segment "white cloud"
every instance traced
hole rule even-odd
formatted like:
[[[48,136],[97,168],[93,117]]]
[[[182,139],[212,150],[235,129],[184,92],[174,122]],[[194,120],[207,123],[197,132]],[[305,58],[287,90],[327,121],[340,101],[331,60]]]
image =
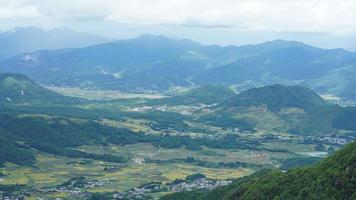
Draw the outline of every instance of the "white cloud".
[[[213,26],[225,26],[238,27],[244,29],[262,31],[285,31],[308,32],[345,32],[356,31],[356,0],[255,0],[148,0],[144,1],[134,0],[124,0],[117,4],[116,10],[107,19],[112,21],[143,24],[157,24],[190,25]]]
[[[3,2],[0,0],[0,19],[23,18],[36,17],[40,17],[41,15],[36,5],[31,4],[34,2],[30,1],[24,1],[26,0],[20,1],[3,1]]]
[[[214,27],[236,27],[245,30],[261,31],[294,32],[312,32],[335,33],[356,33],[356,0],[12,0],[7,6],[0,5],[0,18],[9,17],[21,17],[32,16],[52,18],[56,20],[78,21],[83,20],[105,20],[120,23],[124,23],[140,25],[166,25]]]

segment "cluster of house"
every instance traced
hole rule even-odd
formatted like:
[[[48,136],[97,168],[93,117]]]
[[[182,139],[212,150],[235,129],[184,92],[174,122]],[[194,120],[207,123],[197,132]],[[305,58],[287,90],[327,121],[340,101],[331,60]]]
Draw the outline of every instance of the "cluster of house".
[[[346,137],[334,136],[325,136],[321,137],[313,136],[307,136],[307,138],[302,139],[305,140],[310,140],[320,142],[331,144],[338,145],[344,145],[353,140],[353,138]]]
[[[5,192],[0,191],[0,200],[24,200],[26,199],[26,195],[21,193],[19,194],[13,194],[9,195],[4,193]]]
[[[193,180],[185,180],[175,181],[172,183],[167,184],[163,184],[158,182],[154,182],[142,185],[143,186],[136,187],[126,192],[118,192],[113,195],[113,199],[141,199],[139,200],[145,199],[149,199],[151,193],[162,192],[166,192],[170,191],[175,192],[189,191],[197,189],[203,189],[210,190],[220,186],[224,186],[229,184],[233,181],[229,180],[219,180],[204,178],[198,178]]]
[[[229,184],[233,181],[229,180],[215,180],[204,178],[201,178],[188,182],[185,181],[177,184],[173,184],[170,186],[170,190],[175,192],[188,191],[194,190],[197,189],[203,189],[210,190],[220,186],[224,186]]]

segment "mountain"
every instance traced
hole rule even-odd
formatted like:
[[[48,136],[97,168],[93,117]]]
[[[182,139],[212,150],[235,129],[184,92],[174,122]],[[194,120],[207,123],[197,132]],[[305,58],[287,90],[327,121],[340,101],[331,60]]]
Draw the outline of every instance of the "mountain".
[[[333,70],[328,74],[326,75],[311,81],[305,81],[306,83],[309,87],[313,87],[317,90],[324,93],[329,94],[335,94],[346,99],[353,100],[356,96],[356,91],[352,89],[353,87],[356,83],[356,63],[345,67],[339,68]]]
[[[275,132],[287,132],[293,134],[298,134],[321,135],[327,133],[336,132],[343,129],[352,131],[356,130],[356,125],[355,121],[356,111],[355,107],[343,107],[333,104],[327,102],[316,93],[310,89],[303,86],[287,86],[276,84],[247,90],[227,99],[216,106],[212,108],[212,112],[202,113],[199,117],[199,121],[222,127],[233,128],[237,128],[241,131],[259,131],[264,132],[268,131]]]
[[[269,109],[275,111],[279,111],[283,108],[288,108],[293,107],[308,110],[316,106],[321,106],[326,104],[326,101],[313,91],[306,87],[300,86],[286,86],[277,84],[258,88],[254,88],[243,92],[225,101],[222,106],[232,107],[245,106],[265,106]]]
[[[4,74],[0,74],[0,102],[5,103],[3,102],[12,103],[46,103],[44,102],[51,103],[59,103],[70,102],[70,101],[74,102],[75,98],[66,97],[51,91],[37,84],[26,76],[19,74],[6,73]]]
[[[32,165],[35,161],[37,152],[40,151],[52,154],[71,157],[90,158],[112,162],[123,162],[125,158],[108,154],[102,155],[87,153],[77,150],[71,148],[86,144],[103,143],[108,135],[113,134],[119,135],[123,134],[127,136],[132,134],[129,130],[123,129],[115,129],[101,124],[93,119],[103,115],[103,111],[88,111],[80,108],[77,106],[88,101],[75,98],[63,96],[47,89],[37,84],[25,75],[8,73],[4,74],[0,74],[0,168],[7,162],[22,165]],[[121,115],[116,111],[115,115]],[[84,117],[79,120],[78,116]]]
[[[195,104],[200,103],[205,104],[209,104],[220,103],[227,99],[228,99],[236,95],[234,91],[227,87],[220,85],[207,85],[192,89],[175,96],[166,98],[159,99],[156,103],[175,105]]]
[[[53,51],[44,50],[17,56],[0,64],[2,67],[0,71],[20,72],[25,74],[36,80],[47,84],[76,86],[84,86],[109,89],[138,89],[142,87],[146,89],[163,88],[167,89],[169,84],[184,85],[185,79],[190,73],[196,73],[195,65],[200,68],[201,62],[189,59],[179,58],[190,49],[196,48],[201,45],[188,40],[179,40],[169,39],[161,36],[145,35],[134,39],[118,41],[113,43],[107,43],[84,48],[55,50]]]
[[[90,158],[112,162],[124,162],[125,158],[108,154],[101,155],[80,151],[72,148],[83,145],[96,144],[104,144],[105,140],[110,134],[123,135],[127,136],[132,134],[129,130],[112,128],[93,121],[83,119],[79,122],[72,118],[60,116],[54,116],[43,114],[34,114],[28,111],[17,108],[5,109],[1,103],[0,108],[1,112],[0,117],[0,167],[9,162],[20,165],[29,165],[34,164],[38,151],[45,152],[50,154],[78,158]],[[74,108],[58,107],[51,107],[57,114],[61,114],[60,110],[64,110],[66,115],[73,113],[78,110]],[[36,108],[40,113],[46,111],[46,107],[40,106]]]
[[[177,86],[184,87],[199,86],[213,84],[250,86],[277,84],[275,83],[292,84],[301,83],[322,92],[345,96],[349,94],[354,94],[350,88],[353,79],[343,75],[333,79],[335,71],[347,68],[356,69],[356,54],[340,49],[321,49],[297,42],[291,41],[277,40],[254,45],[232,46],[203,45],[190,40],[172,39],[161,36],[145,35],[134,39],[124,40],[81,48],[69,49],[35,51],[10,58],[0,63],[0,71],[9,72],[24,73],[39,82],[49,85],[82,87],[140,92],[145,91],[165,91]],[[324,79],[324,85],[315,84],[319,79]],[[346,82],[335,89],[334,85],[340,82]]]
[[[356,173],[356,142],[353,142],[329,157],[310,167],[294,169],[284,172],[273,170],[261,171],[249,176],[238,179],[230,185],[217,188],[211,191],[194,191],[190,192],[174,193],[161,198],[161,200],[187,200],[191,199],[198,200],[202,199],[207,200],[217,200],[222,199],[227,200],[274,199],[339,199],[348,200],[355,199],[356,195],[355,189],[356,185],[355,175]]]
[[[100,43],[104,42],[108,40],[100,36],[84,33],[76,32],[72,30],[68,29],[57,29],[46,31],[40,28],[36,27],[19,27],[14,29],[6,31],[0,32],[0,59],[6,59],[19,54],[36,51],[42,49],[57,49],[79,47],[83,47]]]

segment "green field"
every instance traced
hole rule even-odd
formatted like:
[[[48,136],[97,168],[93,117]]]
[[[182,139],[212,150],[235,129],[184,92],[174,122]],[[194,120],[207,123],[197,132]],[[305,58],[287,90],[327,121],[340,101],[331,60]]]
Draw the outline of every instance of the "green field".
[[[67,96],[78,97],[93,100],[104,100],[123,99],[140,98],[153,99],[157,99],[165,97],[164,95],[159,94],[137,93],[132,93],[122,92],[111,90],[92,90],[94,89],[89,90],[80,88],[66,87],[46,87],[49,89],[59,93]]]
[[[5,167],[1,169],[2,173],[8,176],[2,180],[1,184],[25,184],[29,187],[40,191],[49,187],[59,185],[71,178],[83,176],[90,180],[101,180],[106,179],[110,182],[100,187],[95,187],[86,189],[91,192],[103,192],[126,191],[142,184],[154,181],[161,182],[171,182],[177,179],[183,179],[190,174],[203,173],[209,178],[218,179],[232,179],[248,175],[257,169],[238,167],[240,168],[216,168],[202,167],[195,164],[181,162],[175,163],[136,163],[133,161],[135,158],[157,160],[161,160],[184,159],[188,157],[192,157],[198,160],[214,163],[225,163],[239,161],[254,164],[258,164],[265,167],[278,166],[277,158],[280,159],[293,157],[294,153],[262,152],[243,150],[229,150],[205,148],[203,150],[193,151],[182,148],[175,149],[157,148],[149,144],[134,144],[123,146],[116,145],[102,146],[83,146],[78,149],[84,151],[99,154],[109,153],[114,155],[124,154],[130,156],[133,160],[126,164],[120,164],[91,160],[85,164],[78,163],[81,161],[87,161],[87,159],[77,159],[47,154],[37,154],[35,165],[31,167],[25,166],[19,166],[7,163]],[[287,143],[278,143],[270,142],[263,145],[271,149],[286,148],[292,151],[313,151],[313,145],[303,145]],[[68,196],[70,193],[63,193],[53,192],[44,195],[48,197]],[[103,170],[109,166],[114,166],[118,169],[111,172]],[[266,153],[266,157],[257,156],[262,153]],[[33,193],[36,195],[43,197],[44,194]]]
[[[24,184],[31,188],[38,190],[48,187],[58,185],[68,180],[73,177],[78,177],[83,176],[90,180],[94,180],[109,179],[111,182],[101,187],[90,188],[89,191],[94,192],[104,192],[125,191],[142,184],[154,181],[161,182],[171,182],[177,179],[184,179],[186,176],[197,173],[202,173],[211,178],[218,179],[227,179],[236,178],[250,174],[253,170],[244,168],[234,169],[220,169],[201,167],[183,163],[161,164],[150,163],[136,164],[132,163],[126,164],[117,164],[92,160],[92,162],[87,164],[76,164],[70,165],[67,163],[79,161],[81,159],[74,159],[65,157],[55,156],[47,154],[38,154],[36,158],[37,162],[33,167],[19,166],[9,163],[0,171],[8,176],[0,183],[5,184]],[[138,144],[125,147],[120,146],[100,147],[91,146],[80,148],[90,152],[92,151],[97,153],[106,152],[116,153],[115,152],[127,153],[134,157],[157,158],[165,159],[172,158],[183,158],[194,153],[183,149],[176,149],[156,150],[153,146],[145,144]],[[118,170],[114,172],[110,172],[104,171],[105,166],[118,166]],[[202,159],[211,160],[215,160],[206,156],[201,156],[199,152],[195,152],[193,155]],[[50,193],[50,196],[59,196],[64,194]]]

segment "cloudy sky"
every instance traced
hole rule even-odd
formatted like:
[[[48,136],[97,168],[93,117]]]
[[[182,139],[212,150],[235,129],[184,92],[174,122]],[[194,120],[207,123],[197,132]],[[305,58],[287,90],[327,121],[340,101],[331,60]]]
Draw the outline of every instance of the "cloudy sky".
[[[356,0],[0,0],[0,29],[5,30],[20,26],[38,26],[47,29],[62,27],[104,35],[113,38],[124,38],[133,37],[144,33],[161,34],[173,37],[190,38],[204,43],[231,44],[238,44],[255,43],[279,38],[293,40],[298,40],[318,46],[331,48],[340,47],[356,51]]]

